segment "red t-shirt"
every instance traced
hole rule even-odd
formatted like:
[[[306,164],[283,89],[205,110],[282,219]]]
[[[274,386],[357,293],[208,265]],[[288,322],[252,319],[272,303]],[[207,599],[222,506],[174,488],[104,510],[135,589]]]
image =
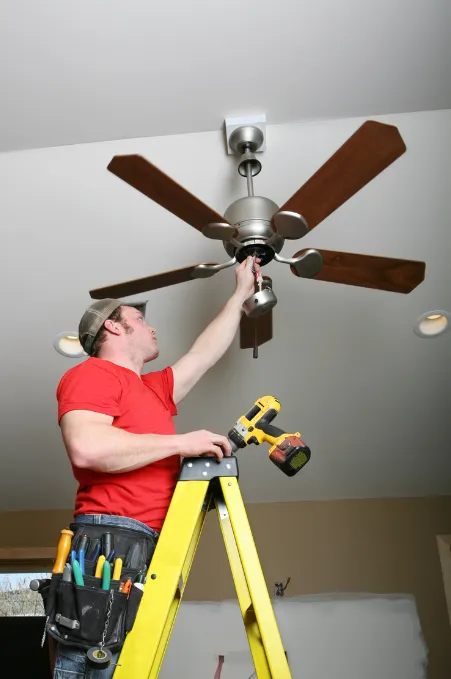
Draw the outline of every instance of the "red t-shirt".
[[[172,418],[177,412],[173,399],[173,374],[171,368],[139,376],[131,370],[117,365],[107,360],[90,357],[82,363],[68,370],[62,378],[57,388],[58,420],[70,410],[88,410],[113,416],[112,425],[132,433],[169,435],[176,433]],[[159,532],[162,527],[180,471],[180,455],[175,455],[128,472],[111,474],[79,468],[72,464],[73,473],[79,484],[76,495],[74,515],[85,513],[99,513],[125,516],[141,521]]]

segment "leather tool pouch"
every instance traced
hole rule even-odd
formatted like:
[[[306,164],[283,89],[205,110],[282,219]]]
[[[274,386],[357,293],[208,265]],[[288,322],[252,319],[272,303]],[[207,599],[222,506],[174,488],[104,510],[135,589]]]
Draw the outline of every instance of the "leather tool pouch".
[[[102,536],[106,533],[112,534],[115,552],[112,567],[116,558],[122,558],[122,568],[119,580],[113,580],[113,568],[111,568],[111,581],[108,589],[102,589],[102,577],[95,577],[96,562],[85,557],[83,579],[84,585],[76,584],[73,575],[70,582],[63,580],[62,574],[53,574],[41,591],[47,618],[46,627],[49,634],[61,643],[87,650],[103,641],[104,646],[114,652],[121,648],[127,634],[132,628],[143,593],[142,589],[132,585],[129,594],[119,591],[120,584],[131,578],[132,584],[140,573],[146,574],[156,545],[156,540],[150,536],[132,529],[115,527],[103,524],[98,525],[74,523],[69,526],[74,534],[70,548],[78,553],[78,545],[83,534],[88,536],[91,545],[102,541]],[[88,547],[87,553],[88,557],[93,550]],[[66,563],[71,563],[70,552]]]

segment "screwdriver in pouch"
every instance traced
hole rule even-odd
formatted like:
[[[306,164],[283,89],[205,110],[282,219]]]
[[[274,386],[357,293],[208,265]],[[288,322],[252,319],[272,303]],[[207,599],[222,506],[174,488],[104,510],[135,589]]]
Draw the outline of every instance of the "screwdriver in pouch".
[[[85,571],[85,558],[87,555],[89,547],[89,539],[87,535],[82,535],[79,543],[78,544],[78,560],[80,564],[81,572],[84,573]]]
[[[113,548],[113,536],[112,534],[107,532],[102,535],[102,548],[101,553],[107,558],[110,554]]]
[[[96,560],[100,554],[101,547],[99,538],[93,538],[90,544],[90,549],[89,556],[87,553],[85,557],[91,561],[96,561]]]
[[[55,561],[53,566],[52,573],[55,574],[63,573],[64,569],[64,565],[66,561],[70,551],[72,536],[73,538],[74,534],[71,530],[65,528],[61,530],[61,533],[57,549],[57,553]]]
[[[62,578],[62,581],[69,582],[73,581],[72,580],[72,568],[71,564],[67,563],[64,566],[64,570]]]
[[[78,561],[80,566],[81,572],[83,575],[85,572],[85,553],[83,549],[80,549],[78,553]]]

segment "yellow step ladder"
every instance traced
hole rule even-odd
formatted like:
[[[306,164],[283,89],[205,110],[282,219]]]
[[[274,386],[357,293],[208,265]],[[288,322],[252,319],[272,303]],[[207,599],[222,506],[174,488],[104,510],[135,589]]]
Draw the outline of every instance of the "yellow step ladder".
[[[291,679],[291,675],[238,483],[238,462],[234,455],[218,462],[215,458],[196,458],[184,460],[175,490],[146,578],[143,595],[133,628],[126,638],[114,674],[114,679],[154,679],[158,677],[208,510],[215,506],[222,532],[253,660],[258,679]]]

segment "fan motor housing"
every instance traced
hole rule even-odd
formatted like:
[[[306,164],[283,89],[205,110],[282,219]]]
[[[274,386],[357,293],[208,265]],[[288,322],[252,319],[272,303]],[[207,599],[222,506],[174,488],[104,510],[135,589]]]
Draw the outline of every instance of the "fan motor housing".
[[[237,200],[228,207],[224,214],[225,219],[236,226],[238,233],[237,237],[224,243],[224,248],[231,258],[235,256],[238,262],[242,261],[248,256],[256,256],[261,260],[259,265],[263,266],[271,261],[274,257],[275,252],[279,253],[283,247],[284,239],[274,232],[271,226],[271,220],[278,208],[277,204],[267,198],[259,196],[248,196]]]

